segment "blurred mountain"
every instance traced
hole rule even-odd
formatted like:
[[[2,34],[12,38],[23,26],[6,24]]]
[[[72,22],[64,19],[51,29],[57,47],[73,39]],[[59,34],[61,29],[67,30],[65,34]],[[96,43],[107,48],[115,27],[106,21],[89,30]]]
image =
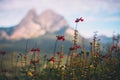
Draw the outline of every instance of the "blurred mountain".
[[[65,39],[64,46],[65,52],[68,52],[70,46],[73,45],[72,40],[73,40],[74,30],[72,29],[64,18],[64,17],[55,12],[51,10],[47,10],[40,14],[37,14],[35,9],[31,9],[21,21],[18,25],[7,28],[0,28],[0,49],[2,49],[10,51],[14,50],[17,51],[25,51],[26,45],[26,41],[28,41],[28,50],[29,50],[34,47],[40,47],[42,53],[53,53],[54,46],[56,39],[56,35],[64,35],[66,40]],[[106,43],[110,41],[110,38],[107,37],[103,35],[98,37],[102,40],[101,41]],[[89,49],[89,42],[92,41],[92,37],[91,39],[85,39],[85,47]],[[82,37],[79,33],[79,45],[82,45]],[[61,47],[59,46],[63,44],[63,43],[64,42],[59,41],[57,47]],[[34,45],[37,44],[36,46]]]
[[[0,29],[0,38],[3,39],[3,38],[9,40],[14,40],[27,39],[34,38],[50,33],[55,33],[62,34],[70,31],[69,30],[73,31],[72,30],[69,26],[67,22],[64,18],[64,17],[58,14],[51,10],[47,10],[42,13],[39,16],[36,12],[35,9],[31,9],[27,14],[21,21],[19,24],[14,27],[7,28],[3,29],[5,28]]]
[[[20,50],[25,50],[26,42],[27,40],[31,41],[29,43],[29,48],[30,48],[34,47],[35,41],[39,47],[43,48],[42,50],[44,53],[48,51],[49,52],[54,52],[51,50],[53,50],[56,39],[56,35],[64,35],[66,39],[65,42],[66,40],[65,45],[68,46],[64,48],[69,48],[67,47],[73,44],[71,43],[73,39],[72,35],[74,34],[74,30],[72,29],[64,18],[64,17],[51,10],[47,10],[42,13],[38,15],[35,10],[36,9],[31,9],[21,21],[18,25],[12,27],[6,28],[0,28],[0,40],[1,44],[0,49],[5,49],[10,51],[11,50],[17,50],[22,51]],[[78,37],[82,38],[81,36]],[[60,42],[61,44],[63,43],[61,42]]]

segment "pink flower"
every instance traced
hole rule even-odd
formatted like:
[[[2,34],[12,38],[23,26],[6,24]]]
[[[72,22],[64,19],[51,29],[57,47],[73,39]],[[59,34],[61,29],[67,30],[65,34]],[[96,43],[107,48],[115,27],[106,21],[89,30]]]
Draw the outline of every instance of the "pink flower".
[[[85,20],[81,17],[80,17],[79,21],[83,22]]]

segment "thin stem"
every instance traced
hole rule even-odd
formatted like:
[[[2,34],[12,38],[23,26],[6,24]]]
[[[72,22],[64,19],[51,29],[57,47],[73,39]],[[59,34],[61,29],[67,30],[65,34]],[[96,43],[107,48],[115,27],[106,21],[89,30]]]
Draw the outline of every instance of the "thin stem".
[[[54,50],[53,57],[55,57],[55,55],[57,44],[57,39],[55,43]]]

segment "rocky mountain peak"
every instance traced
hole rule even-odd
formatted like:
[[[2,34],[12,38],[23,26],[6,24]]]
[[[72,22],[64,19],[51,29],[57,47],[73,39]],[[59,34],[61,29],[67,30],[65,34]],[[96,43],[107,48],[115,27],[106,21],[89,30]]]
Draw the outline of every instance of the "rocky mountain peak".
[[[42,13],[41,14],[40,16],[39,14],[39,20],[38,20],[40,24],[41,22],[41,26],[48,32],[51,32],[52,33],[59,30],[63,27],[65,27],[69,26],[65,19],[64,18],[64,17],[58,14],[51,10],[47,10]]]
[[[38,15],[39,14],[37,14],[35,9],[31,9],[21,21],[14,29],[11,35],[7,37],[11,40],[15,40],[24,39],[28,39],[44,35],[47,33],[54,33],[65,27],[69,28],[67,27],[69,26],[67,22],[64,18],[64,17],[55,12],[51,10],[50,9],[45,11]]]
[[[22,25],[28,23],[26,22],[31,22],[33,19],[37,17],[37,14],[35,9],[32,9],[29,11],[28,12],[24,18],[23,18],[19,24],[20,25],[21,24]]]

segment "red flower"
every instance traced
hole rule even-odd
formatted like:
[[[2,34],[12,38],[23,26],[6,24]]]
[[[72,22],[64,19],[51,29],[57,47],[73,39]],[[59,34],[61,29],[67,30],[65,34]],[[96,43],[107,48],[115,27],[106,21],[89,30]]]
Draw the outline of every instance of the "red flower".
[[[84,21],[83,17],[79,17],[81,18],[76,18],[75,22],[78,23],[79,21],[83,22]]]
[[[97,53],[96,52],[95,57],[99,57],[99,53]]]
[[[63,54],[62,56],[61,54],[60,58],[64,58]]]
[[[30,64],[31,66],[31,64],[35,64],[35,61],[31,59]]]
[[[35,50],[38,52],[40,52],[40,49],[38,48]]]
[[[83,22],[85,20],[81,17],[80,17],[79,21]]]
[[[77,45],[78,46],[75,46],[76,49],[81,48],[81,47]]]
[[[36,52],[34,51],[40,52],[40,49],[38,48],[34,49],[33,47],[31,50],[31,52]]]
[[[6,53],[5,51],[0,51],[0,53],[3,57]]]
[[[32,47],[31,52],[37,51],[33,48]]]
[[[57,37],[57,41],[58,40],[64,41],[65,40],[64,36],[55,36]]]
[[[55,61],[54,57],[53,57],[48,60],[54,62],[55,62]]]
[[[58,55],[62,53],[61,52],[57,52]]]
[[[80,45],[75,45],[77,46],[71,47],[70,46],[69,50],[74,50],[82,47],[78,46]]]
[[[113,49],[117,47],[116,46],[112,46]]]
[[[81,19],[76,18],[75,22],[78,23],[80,20]]]
[[[31,58],[30,65],[37,63],[41,63],[40,62],[39,58],[38,60],[32,60]]]
[[[69,50],[75,50],[75,47],[70,47]]]
[[[75,55],[77,56],[75,57],[78,57],[82,54],[79,53]]]

